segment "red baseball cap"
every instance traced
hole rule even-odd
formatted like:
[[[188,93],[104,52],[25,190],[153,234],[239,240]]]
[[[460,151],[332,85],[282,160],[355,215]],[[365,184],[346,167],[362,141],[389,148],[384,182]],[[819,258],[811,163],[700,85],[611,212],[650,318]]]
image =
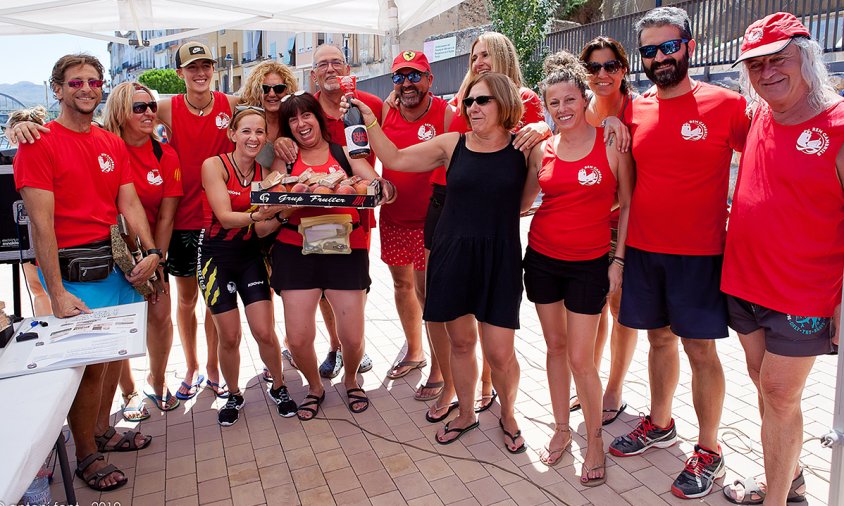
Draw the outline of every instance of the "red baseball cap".
[[[423,72],[429,72],[430,74],[431,68],[428,59],[424,53],[411,50],[408,50],[401,53],[394,59],[391,72],[394,72],[402,68],[411,68]]]
[[[810,37],[810,33],[804,25],[792,14],[784,12],[777,12],[753,23],[747,28],[742,41],[739,58],[734,62],[733,66],[747,59],[774,54],[784,50],[794,37]]]

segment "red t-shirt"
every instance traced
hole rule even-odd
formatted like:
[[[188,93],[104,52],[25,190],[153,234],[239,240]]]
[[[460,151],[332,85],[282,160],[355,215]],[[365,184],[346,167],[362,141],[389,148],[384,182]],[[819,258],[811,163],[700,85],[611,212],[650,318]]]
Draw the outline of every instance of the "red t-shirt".
[[[232,212],[244,212],[253,207],[250,199],[251,183],[261,178],[262,168],[256,161],[252,177],[246,185],[242,184],[227,154],[217,155],[226,170],[226,187]],[[237,241],[248,241],[255,237],[252,225],[238,228],[226,229],[215,216],[203,189],[201,202],[203,211],[203,235],[208,237],[203,241],[220,243],[224,242],[233,243]],[[245,173],[247,169],[242,169]]]
[[[393,183],[397,189],[397,199],[392,203],[381,206],[380,217],[385,223],[408,228],[423,228],[425,221],[428,204],[432,191],[430,183],[430,172],[414,173],[396,171],[383,167],[383,177]],[[420,118],[410,123],[403,118],[399,109],[390,108],[384,121],[382,128],[387,137],[400,149],[430,140],[445,131],[445,113],[449,106],[445,100],[431,95],[432,101],[429,110]],[[444,170],[443,166],[434,170]]]
[[[117,136],[94,125],[88,133],[81,133],[69,130],[55,120],[45,125],[51,132],[41,133],[41,141],[31,144],[21,144],[13,161],[15,185],[18,190],[27,187],[50,191],[54,196],[54,227],[58,248],[78,246],[107,239],[110,235],[110,226],[117,223],[117,198],[120,186],[134,182],[124,141]]]
[[[312,217],[333,214],[346,214],[351,215],[353,224],[359,224],[361,220],[360,214],[356,208],[333,208],[303,207],[296,210],[289,218],[289,225],[298,226],[302,217]],[[291,175],[299,175],[310,167],[314,172],[329,173],[345,170],[329,152],[327,161],[319,166],[308,165],[302,161],[300,152],[292,168]],[[356,226],[350,236],[350,244],[353,249],[368,249],[370,241],[370,232],[368,228],[361,226]],[[288,227],[282,226],[276,240],[283,243],[301,247],[303,242],[302,235]],[[371,210],[363,210],[365,214]]]
[[[749,124],[745,111],[746,101],[736,92],[697,81],[690,93],[669,99],[660,99],[656,96],[644,96],[632,101],[633,118],[631,132],[633,136],[632,153],[636,163],[636,180],[631,205],[627,245],[650,252],[685,255],[717,255],[723,253],[725,234],[730,163],[733,150],[742,152]]]
[[[172,112],[170,145],[175,149],[180,161],[184,197],[180,202],[175,218],[174,229],[181,230],[198,230],[203,226],[201,170],[202,164],[206,159],[216,155],[233,151],[234,146],[229,139],[227,133],[232,113],[226,94],[214,91],[214,108],[208,115],[200,116],[191,113],[184,101],[184,95],[178,95],[171,98]]]
[[[528,124],[544,121],[542,101],[533,90],[523,87],[518,91],[523,104],[523,113],[519,122],[512,131],[515,133]],[[457,110],[448,128],[448,132],[454,132],[465,133],[471,131],[471,126],[468,119],[462,115],[462,110],[457,101],[457,95],[449,101],[450,105],[454,106]],[[431,184],[446,185],[446,170],[444,168],[435,170],[431,175],[430,180]]]
[[[135,189],[144,208],[149,222],[151,231],[155,231],[158,214],[162,199],[172,197],[181,197],[183,193],[180,178],[179,159],[174,150],[166,144],[161,144],[162,154],[160,161],[156,158],[151,140],[139,147],[126,145],[128,152],[134,180]]]
[[[844,268],[844,191],[837,176],[836,158],[844,145],[844,100],[808,121],[795,125],[782,125],[775,122],[767,109],[755,114],[741,162],[729,223],[721,286],[724,292],[786,314],[829,318],[840,301]]]
[[[606,154],[606,147],[603,141],[603,130],[598,127],[592,149],[588,155],[577,161],[565,161],[556,156],[557,136],[547,142],[542,164],[538,176],[539,184],[543,192],[543,201],[532,220],[528,236],[528,245],[539,253],[552,258],[569,261],[594,260],[610,251],[610,214],[617,191],[617,180],[610,167]]]

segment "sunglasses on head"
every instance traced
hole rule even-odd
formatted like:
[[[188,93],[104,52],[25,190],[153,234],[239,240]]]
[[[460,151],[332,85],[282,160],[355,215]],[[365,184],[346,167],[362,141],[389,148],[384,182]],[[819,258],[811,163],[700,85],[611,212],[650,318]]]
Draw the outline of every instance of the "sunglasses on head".
[[[282,83],[283,84],[278,84],[272,85],[260,84],[264,94],[269,94],[271,90],[275,92],[276,95],[281,95],[287,89],[287,85]]]
[[[282,98],[281,102],[286,102],[290,97],[303,95],[307,91],[303,90],[299,90],[294,93],[286,95]]]
[[[83,87],[86,82],[90,88],[102,88],[105,80],[99,79],[89,79],[86,81],[80,79],[72,79],[65,82],[69,87],[77,89]]]
[[[493,96],[481,95],[476,97],[467,97],[463,99],[462,103],[467,109],[472,106],[476,102],[481,106],[485,105],[496,98]]]
[[[406,74],[396,73],[392,74],[392,81],[395,85],[399,85],[403,84],[406,79],[411,83],[418,83],[422,78],[422,76],[428,74],[417,71],[412,71]]]
[[[153,101],[147,102],[132,102],[132,112],[136,114],[141,114],[145,113],[148,108],[152,113],[156,113],[158,109],[157,102]]]
[[[682,38],[680,39],[675,39],[667,41],[657,45],[648,45],[639,47],[639,51],[642,58],[653,58],[657,55],[657,50],[661,51],[665,56],[675,53],[681,49],[683,43],[688,43],[689,39]]]
[[[623,64],[618,60],[610,60],[604,63],[590,62],[584,63],[583,65],[586,70],[589,74],[596,75],[599,73],[602,68],[609,74],[615,74],[623,68]]]
[[[266,112],[265,111],[262,107],[249,105],[238,105],[236,106],[235,107],[235,114],[250,110],[262,113]]]

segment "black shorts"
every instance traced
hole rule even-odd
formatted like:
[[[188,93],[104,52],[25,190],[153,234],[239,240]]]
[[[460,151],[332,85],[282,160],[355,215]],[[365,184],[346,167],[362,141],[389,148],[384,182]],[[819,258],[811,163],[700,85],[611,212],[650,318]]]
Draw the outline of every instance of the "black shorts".
[[[259,254],[243,255],[238,258],[233,258],[226,253],[215,257],[213,248],[199,247],[197,277],[199,282],[199,286],[207,306],[212,314],[219,314],[237,308],[237,293],[245,306],[260,301],[271,300],[271,294],[268,277],[263,258]]]
[[[668,326],[678,337],[705,339],[722,338],[728,336],[726,301],[724,295],[720,290],[722,255],[678,255],[648,252],[628,246],[626,250],[623,278],[623,291],[618,320],[622,325],[637,329],[656,329]]]
[[[433,192],[429,202],[423,233],[423,240],[425,249],[431,250],[435,230],[443,208],[446,196],[446,186],[437,184],[433,184]]]
[[[370,285],[368,249],[353,249],[350,254],[316,254],[302,255],[302,247],[278,242],[272,247],[272,266],[271,287],[278,293],[284,290],[301,290],[318,288],[324,290],[368,290]]]
[[[727,294],[727,301],[730,327],[740,334],[749,334],[760,329],[764,330],[765,347],[768,352],[778,355],[790,357],[808,357],[826,354],[832,351],[831,317],[813,317],[789,315]]]
[[[608,255],[604,255],[596,259],[584,261],[569,261],[552,258],[537,252],[529,247],[527,247],[523,263],[525,289],[528,300],[536,304],[548,304],[563,301],[567,310],[577,313],[594,315],[600,314],[605,304],[609,288],[608,268],[609,264]]]
[[[169,274],[179,277],[192,277],[196,276],[197,257],[197,251],[199,242],[200,230],[173,230],[165,264],[165,269]]]

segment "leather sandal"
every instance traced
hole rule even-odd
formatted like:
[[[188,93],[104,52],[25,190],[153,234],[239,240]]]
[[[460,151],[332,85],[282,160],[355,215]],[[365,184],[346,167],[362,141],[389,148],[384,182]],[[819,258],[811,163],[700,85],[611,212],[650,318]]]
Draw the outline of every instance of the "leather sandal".
[[[99,460],[104,460],[104,456],[98,452],[93,452],[80,462],[78,464],[75,474],[86,483],[87,486],[96,491],[102,492],[114,490],[123,486],[129,481],[123,472],[116,468],[113,464],[109,464],[98,470],[91,473],[86,476],[85,471],[95,462]],[[123,477],[114,484],[106,486],[101,484],[108,476],[115,472],[120,473]]]

